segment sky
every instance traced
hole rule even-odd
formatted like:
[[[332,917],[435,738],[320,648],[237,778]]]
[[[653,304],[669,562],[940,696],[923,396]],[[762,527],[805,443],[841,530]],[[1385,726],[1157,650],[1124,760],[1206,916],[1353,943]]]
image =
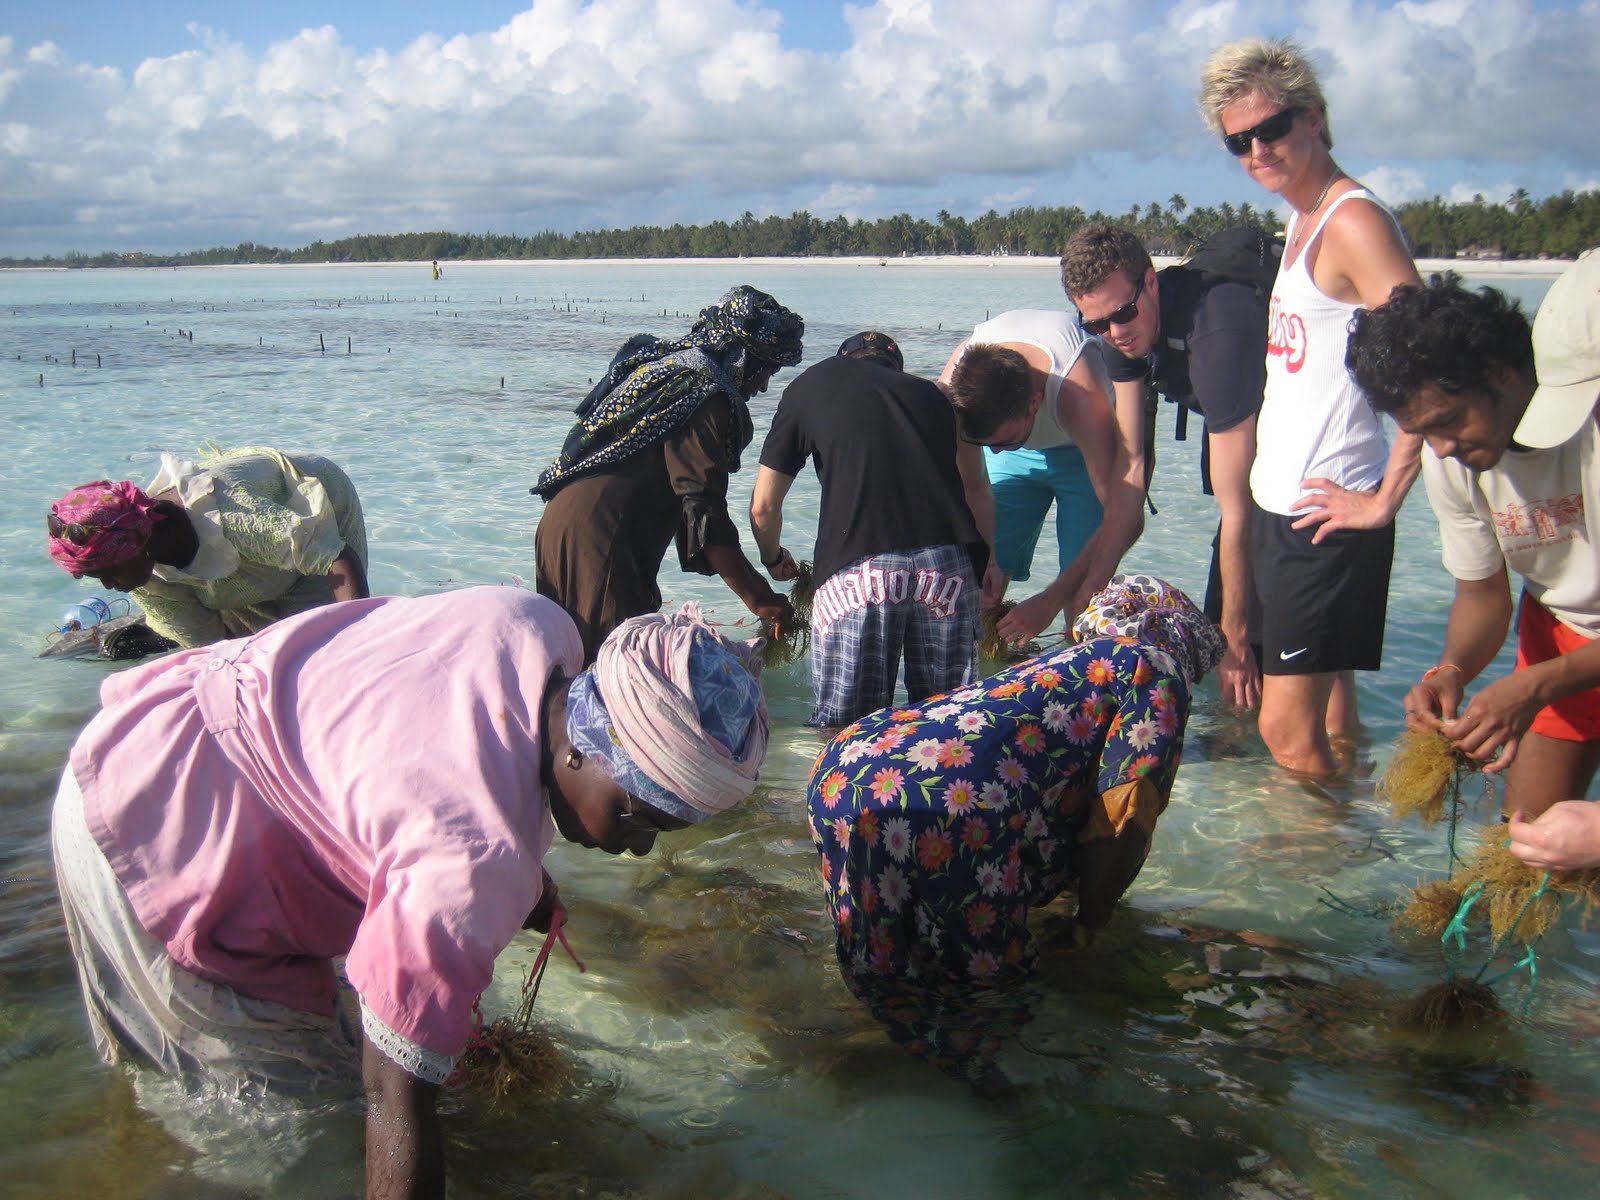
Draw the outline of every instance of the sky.
[[[1426,198],[1505,200],[1521,187],[1534,197],[1600,187],[1600,108],[1593,83],[1600,56],[1600,0],[885,0],[841,5],[819,0],[417,0],[220,3],[216,0],[0,0],[0,256],[196,249],[249,241],[288,248],[358,234],[433,230],[521,234],[809,212],[820,219],[1001,212],[1024,205],[1074,205],[1118,214],[1153,201],[1274,205],[1207,130],[1194,104],[1201,66],[1213,48],[1241,36],[1294,36],[1320,71],[1340,165],[1394,203]]]

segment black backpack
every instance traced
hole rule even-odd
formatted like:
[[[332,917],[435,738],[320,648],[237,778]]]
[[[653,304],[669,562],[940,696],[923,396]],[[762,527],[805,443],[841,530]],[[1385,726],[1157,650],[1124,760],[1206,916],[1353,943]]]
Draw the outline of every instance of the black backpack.
[[[1145,445],[1147,469],[1146,490],[1155,465],[1154,422],[1158,393],[1179,406],[1175,423],[1175,440],[1186,440],[1188,412],[1199,410],[1188,375],[1187,342],[1200,301],[1212,287],[1223,281],[1251,286],[1265,308],[1283,253],[1283,242],[1254,227],[1234,227],[1220,231],[1199,243],[1182,262],[1159,271],[1162,327],[1156,378],[1146,400]],[[1205,480],[1205,492],[1210,494],[1209,479]]]

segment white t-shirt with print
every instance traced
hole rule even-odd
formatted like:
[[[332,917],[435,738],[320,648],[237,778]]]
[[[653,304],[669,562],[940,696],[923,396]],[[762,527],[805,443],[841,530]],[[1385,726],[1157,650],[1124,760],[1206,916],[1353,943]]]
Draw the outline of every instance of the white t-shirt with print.
[[[1600,513],[1593,503],[1594,464],[1600,441],[1600,426],[1591,420],[1582,432],[1560,446],[1538,451],[1508,450],[1492,470],[1473,471],[1454,459],[1442,459],[1425,447],[1421,463],[1429,498],[1440,523],[1443,565],[1457,579],[1472,581],[1491,577],[1503,563],[1524,579],[1526,589],[1568,627],[1589,638],[1600,636]]]

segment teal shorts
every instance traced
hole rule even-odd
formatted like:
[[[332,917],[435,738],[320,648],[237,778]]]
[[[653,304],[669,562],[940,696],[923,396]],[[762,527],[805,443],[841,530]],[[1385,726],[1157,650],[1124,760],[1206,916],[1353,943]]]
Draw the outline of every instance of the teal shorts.
[[[1102,520],[1103,509],[1091,483],[1082,453],[1075,445],[1044,450],[1021,449],[1001,451],[985,450],[985,460],[996,505],[996,561],[1009,579],[1027,581],[1044,521],[1053,501],[1056,506],[1056,533],[1060,568],[1064,568],[1074,560]]]

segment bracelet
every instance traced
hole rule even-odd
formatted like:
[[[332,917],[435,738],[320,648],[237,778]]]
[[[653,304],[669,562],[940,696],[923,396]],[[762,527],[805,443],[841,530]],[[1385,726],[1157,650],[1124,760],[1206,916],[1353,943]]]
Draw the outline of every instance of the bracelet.
[[[765,558],[761,558],[761,565],[769,570],[781,564],[784,553],[783,547],[780,545],[773,560],[769,561]]]
[[[1423,682],[1429,681],[1440,672],[1446,669],[1451,669],[1456,671],[1460,675],[1464,676],[1464,672],[1459,667],[1452,663],[1445,662],[1437,665],[1424,672],[1421,678]]]

